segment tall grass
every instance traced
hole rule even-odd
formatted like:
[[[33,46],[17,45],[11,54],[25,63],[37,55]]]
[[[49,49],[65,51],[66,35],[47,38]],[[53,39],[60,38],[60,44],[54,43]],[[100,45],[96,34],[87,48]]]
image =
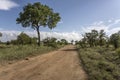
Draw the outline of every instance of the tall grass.
[[[113,49],[109,49],[101,47],[97,47],[95,48],[91,48],[79,49],[79,56],[82,61],[85,71],[88,73],[89,79],[90,80],[120,80],[120,59],[118,58],[119,56]]]
[[[33,56],[45,53],[50,51],[55,50],[55,48],[44,46],[40,46],[40,47],[36,45],[24,45],[14,46],[16,45],[12,46],[14,45],[6,46],[4,45],[3,47],[3,44],[1,48],[0,46],[0,64],[2,64],[9,61],[18,60],[23,59],[29,56],[29,57],[32,56]]]

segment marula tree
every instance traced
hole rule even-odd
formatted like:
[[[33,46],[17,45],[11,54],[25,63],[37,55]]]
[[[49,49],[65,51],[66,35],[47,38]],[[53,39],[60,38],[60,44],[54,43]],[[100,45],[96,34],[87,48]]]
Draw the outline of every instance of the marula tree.
[[[55,27],[56,27],[56,25],[60,20],[61,19],[59,15],[59,13],[55,13],[53,10],[53,9],[50,8],[46,5],[41,4],[40,2],[37,2],[33,4],[30,3],[26,5],[23,9],[23,11],[19,13],[19,16],[16,20],[18,24],[22,24],[23,27],[31,27],[37,31],[38,37],[38,45],[40,45],[40,35],[39,28],[42,27],[46,27],[46,26],[51,29]]]

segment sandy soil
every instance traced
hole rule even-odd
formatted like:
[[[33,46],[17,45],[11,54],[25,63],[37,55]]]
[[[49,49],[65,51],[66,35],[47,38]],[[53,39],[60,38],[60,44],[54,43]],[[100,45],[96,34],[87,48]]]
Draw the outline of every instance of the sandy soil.
[[[30,60],[23,60],[16,63],[15,63],[5,66],[0,67],[0,80],[87,80],[87,77],[84,71],[81,66],[80,61],[78,57],[77,52],[75,47],[70,45],[71,46],[65,46],[65,47],[60,49],[56,51],[50,52],[51,53],[41,55],[36,57],[30,58],[28,59]]]

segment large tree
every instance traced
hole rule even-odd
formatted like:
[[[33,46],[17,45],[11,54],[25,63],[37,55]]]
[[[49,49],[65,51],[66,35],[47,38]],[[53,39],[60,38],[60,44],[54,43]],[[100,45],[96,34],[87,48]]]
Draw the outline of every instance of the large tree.
[[[37,31],[38,37],[38,45],[40,45],[40,34],[39,29],[41,26],[44,27],[49,26],[47,27],[51,29],[55,27],[56,27],[56,25],[60,20],[61,19],[59,15],[59,13],[55,13],[53,10],[53,9],[50,8],[46,5],[41,4],[40,2],[37,2],[33,4],[30,3],[26,5],[23,9],[23,11],[19,13],[19,16],[16,20],[18,24],[22,24],[23,27],[30,27],[30,26]]]

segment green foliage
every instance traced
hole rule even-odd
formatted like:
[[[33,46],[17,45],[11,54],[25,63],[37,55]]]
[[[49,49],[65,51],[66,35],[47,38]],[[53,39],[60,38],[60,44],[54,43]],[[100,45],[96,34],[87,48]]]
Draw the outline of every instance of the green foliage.
[[[110,36],[110,40],[111,44],[113,44],[115,48],[115,49],[119,47],[120,47],[119,43],[120,45],[120,34],[119,33],[115,33]]]
[[[83,48],[88,47],[104,46],[106,46],[108,48],[110,45],[111,43],[113,45],[115,49],[116,49],[120,47],[120,31],[111,35],[110,37],[106,36],[106,32],[105,34],[104,30],[96,31],[98,30],[90,30],[92,31],[84,34],[82,39],[78,42],[75,44],[79,45],[78,44]]]
[[[56,40],[58,39],[54,38],[47,37],[47,38],[43,40],[44,45],[46,46],[50,46],[56,48],[57,48],[57,45]]]
[[[22,33],[18,35],[16,40],[11,40],[9,43],[10,44],[16,45],[20,45],[33,44],[37,44],[37,39],[38,38],[34,37],[33,38],[28,35],[27,34],[22,32]],[[8,43],[7,41],[6,44],[8,44]]]
[[[118,57],[120,61],[120,48],[118,48],[117,50],[116,48],[116,52],[118,56]]]
[[[44,46],[39,46],[41,47],[34,45],[1,45],[4,47],[0,48],[0,64],[5,64],[7,62],[15,60],[25,59],[27,57],[35,56],[41,54],[51,51],[55,50],[55,48]]]
[[[96,46],[97,45],[97,41],[98,31],[96,30],[91,30],[91,32],[89,33],[85,33],[84,38],[84,40],[85,38],[87,42],[90,46],[91,47]]]
[[[35,37],[31,38],[31,44],[37,44],[37,39],[38,38]]]
[[[30,44],[31,42],[31,38],[26,34],[22,32],[19,36],[18,34],[17,40],[18,44]]]
[[[119,61],[120,59],[118,58],[118,54],[116,54],[114,50],[111,48],[107,49],[109,48],[101,47],[96,47],[94,48],[89,48],[79,49],[79,56],[82,61],[85,71],[88,73],[88,80],[119,80],[120,78],[120,61]]]
[[[68,42],[64,39],[62,39],[59,41],[58,42],[56,38],[52,38],[48,37],[47,38],[43,40],[43,44],[46,46],[49,46],[54,48],[58,48],[59,46],[63,46],[68,44]]]
[[[98,33],[99,41],[99,45],[102,46],[104,45],[106,41],[105,42],[106,35],[104,31],[105,30],[100,30],[99,35]]]
[[[11,42],[10,43],[14,45],[17,45],[18,43],[18,41],[16,40],[11,40]]]
[[[36,3],[32,4],[28,3],[30,4],[28,4],[24,7],[22,12],[20,12],[19,16],[16,20],[18,24],[22,24],[23,27],[30,27],[30,26],[34,29],[36,29],[38,36],[38,45],[40,45],[40,36],[39,27],[43,26],[44,27],[49,26],[47,27],[51,29],[55,27],[56,27],[56,25],[60,20],[60,18],[59,13],[55,13],[53,10],[53,9],[50,8],[46,5],[44,5],[39,2]]]
[[[60,41],[62,45],[67,45],[68,44],[67,40],[63,39],[60,40]]]

